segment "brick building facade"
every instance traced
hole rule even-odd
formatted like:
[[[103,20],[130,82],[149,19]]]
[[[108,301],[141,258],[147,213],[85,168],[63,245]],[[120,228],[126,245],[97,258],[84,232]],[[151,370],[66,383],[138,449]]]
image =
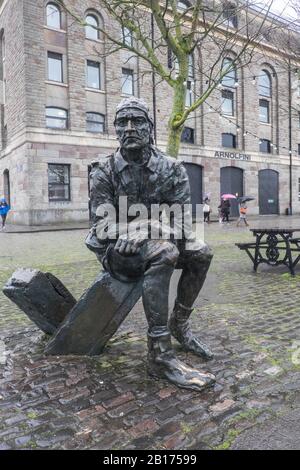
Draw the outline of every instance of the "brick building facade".
[[[148,66],[140,59],[123,50],[104,57],[104,39],[94,30],[87,31],[57,7],[55,1],[37,0],[3,0],[0,4],[0,33],[1,39],[0,78],[3,83],[1,110],[0,195],[4,194],[11,203],[10,223],[30,225],[88,220],[88,172],[91,161],[108,154],[117,147],[113,123],[116,106],[125,93],[132,93],[145,99],[153,111],[153,92],[156,100],[157,145],[164,150],[166,144],[168,111],[170,107],[170,89],[160,82],[153,90],[152,76]],[[212,208],[216,215],[221,192],[233,192],[256,197],[255,202],[251,204],[251,214],[284,213],[289,206],[290,158],[289,149],[289,72],[275,48],[265,43],[263,51],[257,52],[247,70],[237,69],[233,85],[229,81],[213,92],[206,104],[189,119],[179,158],[186,162],[192,184],[194,201],[201,202],[203,193],[210,193]],[[292,72],[291,94],[293,106],[292,119],[292,200],[294,213],[300,213],[300,119],[297,86]],[[89,15],[112,32],[118,27],[104,12],[96,9],[100,2],[93,0],[83,0],[79,2],[71,2],[80,16]],[[227,109],[228,120],[213,111],[220,108],[220,94]],[[195,94],[203,85],[203,76],[196,74],[193,83]],[[214,51],[203,51],[201,61],[208,63]]]

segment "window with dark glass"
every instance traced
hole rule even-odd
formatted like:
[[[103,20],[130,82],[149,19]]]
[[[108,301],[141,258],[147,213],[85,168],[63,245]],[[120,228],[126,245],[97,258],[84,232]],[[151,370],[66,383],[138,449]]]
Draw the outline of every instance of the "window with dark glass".
[[[181,136],[181,142],[189,143],[193,144],[194,142],[194,129],[189,127],[184,127]]]
[[[258,80],[258,85],[259,95],[270,97],[272,96],[271,78],[268,72],[264,70],[262,70],[259,75]]]
[[[268,123],[270,122],[269,109],[269,101],[261,99],[259,101],[259,121],[264,123]]]
[[[259,148],[260,152],[265,153],[271,153],[271,142],[269,140],[265,139],[261,139],[260,142],[260,146]]]
[[[233,116],[234,114],[234,93],[228,90],[222,90],[222,102],[221,104],[222,114]]]
[[[60,164],[48,164],[48,189],[49,201],[70,201],[70,165]]]
[[[104,115],[99,113],[87,112],[86,115],[86,129],[88,132],[99,133],[103,133],[105,128],[105,120]]]
[[[300,157],[300,144],[298,144],[298,154]]]
[[[130,47],[134,46],[133,45],[133,34],[131,30],[129,28],[123,27],[122,30],[122,39],[124,44]]]
[[[87,87],[90,88],[101,89],[101,80],[100,67],[100,63],[98,62],[87,60],[86,82]]]
[[[63,82],[63,58],[62,54],[52,52],[48,52],[48,80],[59,82]]]
[[[133,71],[130,69],[128,69],[122,68],[122,94],[133,95],[134,95],[134,78]]]
[[[237,28],[238,24],[237,13],[236,6],[233,4],[229,3],[225,3],[223,6],[223,17],[225,21],[225,25],[226,24],[230,27]]]
[[[167,64],[169,69],[172,69],[173,67],[173,54],[171,49],[168,45],[167,54]]]
[[[224,72],[229,69],[229,70],[224,77],[223,77],[221,82],[223,86],[230,87],[234,87],[236,83],[236,70],[234,65],[233,64],[233,60],[229,58],[225,58],[223,61],[222,66],[222,72]]]
[[[61,27],[61,15],[58,6],[52,3],[49,3],[46,8],[46,22],[47,26],[58,29],[62,28]]]
[[[96,28],[99,28],[99,23],[97,18],[93,15],[87,15],[86,17],[86,21],[87,25],[85,27],[85,34],[86,38],[93,40],[98,40],[100,36],[99,35],[99,30]]]
[[[236,137],[234,134],[228,133],[222,133],[222,145],[223,147],[232,148],[236,148]]]
[[[185,10],[190,7],[190,2],[186,0],[185,1],[181,0],[178,0],[177,4],[177,8],[180,10]]]
[[[47,107],[46,110],[46,126],[50,128],[65,129],[67,129],[67,111],[64,109],[59,108],[55,107]]]

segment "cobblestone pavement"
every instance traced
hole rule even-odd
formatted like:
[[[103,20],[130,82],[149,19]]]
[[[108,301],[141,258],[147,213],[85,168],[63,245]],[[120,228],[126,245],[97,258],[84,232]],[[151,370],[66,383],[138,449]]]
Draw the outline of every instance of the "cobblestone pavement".
[[[216,374],[217,383],[213,390],[200,394],[179,389],[165,382],[149,379],[146,374],[146,323],[141,304],[136,306],[101,356],[97,357],[43,357],[43,348],[47,339],[10,301],[0,293],[0,449],[197,449],[300,448],[300,337],[299,292],[300,266],[294,279],[285,268],[260,266],[257,274],[253,273],[251,264],[246,254],[234,246],[235,242],[251,241],[253,237],[247,229],[215,223],[206,227],[205,236],[215,253],[210,272],[193,314],[193,328],[215,351],[215,359],[205,364],[191,354],[182,352],[176,344],[178,355],[189,364]],[[60,278],[77,298],[90,284],[100,269],[93,254],[88,252],[83,243],[86,230],[26,234],[0,233],[0,285],[4,284],[16,267],[32,267],[51,272]],[[286,219],[268,219],[269,224],[286,223]],[[297,226],[297,218],[287,220]],[[259,222],[252,220],[252,227]]]

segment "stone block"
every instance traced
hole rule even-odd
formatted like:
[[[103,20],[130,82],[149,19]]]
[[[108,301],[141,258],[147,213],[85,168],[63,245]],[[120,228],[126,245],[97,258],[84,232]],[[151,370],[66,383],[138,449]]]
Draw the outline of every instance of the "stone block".
[[[84,355],[96,355],[101,353],[107,342],[112,336],[137,302],[141,295],[142,289],[142,281],[135,283],[126,283],[120,282],[112,278],[109,273],[104,273],[100,274],[92,286],[82,295],[80,299],[70,312],[54,336],[47,345],[45,352],[51,355],[79,354]]]
[[[4,294],[11,300],[43,331],[48,334],[53,334],[57,329],[76,302],[76,300],[59,280],[55,276],[50,273],[43,273],[34,269],[24,269],[22,268],[15,271],[4,287],[3,290]]]

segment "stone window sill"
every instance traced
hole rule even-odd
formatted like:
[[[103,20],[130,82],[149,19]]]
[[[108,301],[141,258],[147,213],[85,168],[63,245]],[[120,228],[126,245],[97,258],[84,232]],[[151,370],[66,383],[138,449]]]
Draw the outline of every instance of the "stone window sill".
[[[65,30],[56,28],[48,26],[49,25],[44,25],[44,28],[49,30],[62,33],[66,34],[68,32]]]
[[[64,87],[68,87],[69,85],[65,83],[48,80],[45,80],[45,83],[48,84],[59,86]]]
[[[86,40],[91,42],[94,43],[104,44],[104,41],[101,39],[93,39],[85,37]]]
[[[104,90],[93,88],[86,87],[85,90],[88,91],[98,93],[103,94],[107,93]]]

